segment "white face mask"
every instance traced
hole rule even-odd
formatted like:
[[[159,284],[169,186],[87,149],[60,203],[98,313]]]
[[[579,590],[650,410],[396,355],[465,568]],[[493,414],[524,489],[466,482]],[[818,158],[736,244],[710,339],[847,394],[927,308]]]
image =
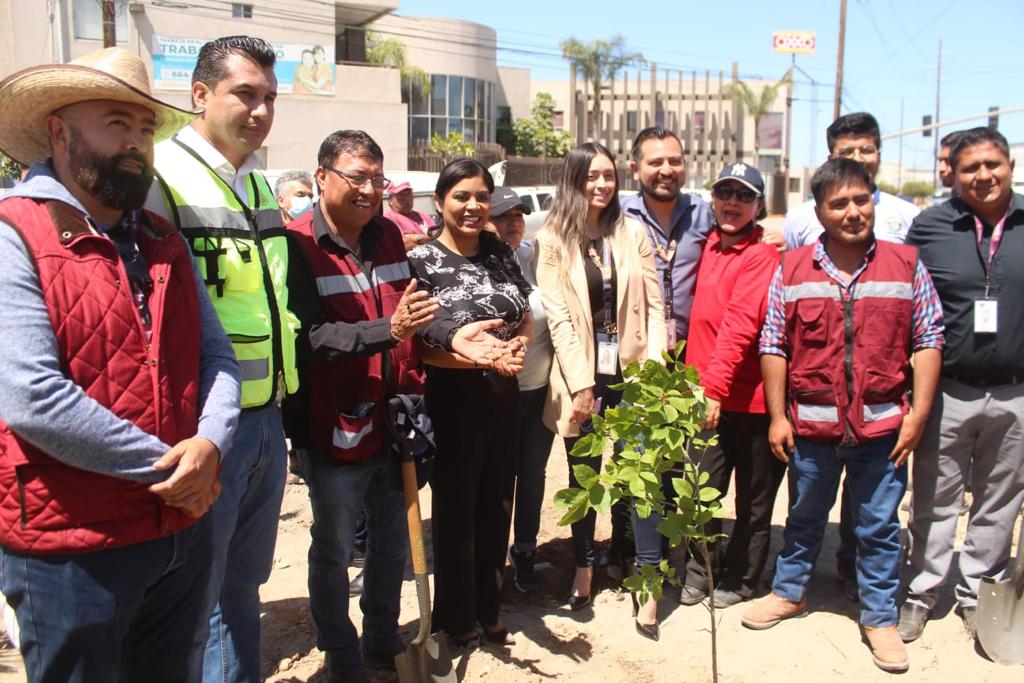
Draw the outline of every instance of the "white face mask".
[[[286,210],[290,217],[294,219],[299,217],[312,209],[313,203],[311,197],[305,196],[294,196],[291,200],[290,207]]]

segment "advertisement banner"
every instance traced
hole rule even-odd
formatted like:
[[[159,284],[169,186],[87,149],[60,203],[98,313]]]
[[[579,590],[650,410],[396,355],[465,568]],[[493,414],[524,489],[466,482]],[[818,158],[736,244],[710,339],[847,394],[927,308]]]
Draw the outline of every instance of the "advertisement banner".
[[[330,45],[296,44],[291,43],[271,43],[277,55],[274,72],[278,82],[278,94],[302,94],[326,96],[333,96],[335,84],[334,46]],[[208,39],[153,35],[153,76],[155,88],[165,90],[190,90],[192,74],[199,52]]]
[[[782,113],[770,112],[764,114],[760,120],[759,133],[758,137],[760,149],[782,149],[784,116]]]
[[[773,49],[776,53],[797,54],[814,54],[816,47],[816,36],[814,31],[775,31],[772,38]]]

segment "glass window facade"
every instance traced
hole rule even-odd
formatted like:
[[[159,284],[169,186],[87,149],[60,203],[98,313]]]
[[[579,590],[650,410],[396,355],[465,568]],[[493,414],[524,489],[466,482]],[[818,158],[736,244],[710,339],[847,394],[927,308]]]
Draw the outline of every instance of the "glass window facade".
[[[494,106],[494,84],[483,80],[453,75],[433,74],[430,78],[430,94],[425,96],[422,90],[422,84],[414,79],[404,85],[403,100],[409,104],[409,147],[425,145],[435,133],[444,138],[451,132],[459,132],[469,142],[494,142],[496,113]]]
[[[101,4],[95,0],[74,0],[72,7],[74,34],[76,39],[97,40],[103,40],[103,18]],[[128,5],[128,0],[115,0],[115,28],[117,43],[127,43],[129,36],[127,9]]]

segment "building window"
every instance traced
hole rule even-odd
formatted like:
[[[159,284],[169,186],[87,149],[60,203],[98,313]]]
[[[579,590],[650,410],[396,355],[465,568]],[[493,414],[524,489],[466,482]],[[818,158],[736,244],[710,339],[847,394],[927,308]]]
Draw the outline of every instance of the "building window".
[[[415,83],[403,90],[403,98],[409,105],[409,148],[426,146],[435,133],[443,138],[452,133],[460,133],[468,143],[494,142],[496,133],[493,90],[494,84],[480,79],[434,73],[430,77],[430,94],[426,97],[417,91]]]
[[[448,87],[448,116],[458,117],[462,115],[462,93],[463,77],[452,76],[448,78],[449,89]]]
[[[253,14],[253,5],[246,3],[232,3],[232,16],[236,18],[252,18]]]
[[[801,179],[796,177],[790,177],[788,180],[788,193],[799,193],[800,189]]]
[[[103,41],[103,15],[101,3],[96,0],[74,0],[72,5],[74,34],[76,39]],[[117,43],[127,43],[129,39],[129,33],[127,12],[128,0],[115,0],[115,28]]]

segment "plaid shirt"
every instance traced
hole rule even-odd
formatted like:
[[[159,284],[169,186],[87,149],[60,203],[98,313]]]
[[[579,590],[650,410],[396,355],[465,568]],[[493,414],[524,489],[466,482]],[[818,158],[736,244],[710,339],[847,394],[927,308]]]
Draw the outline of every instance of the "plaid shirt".
[[[918,259],[912,286],[912,330],[914,351],[929,348],[941,349],[943,345],[943,332],[942,305],[930,276],[920,260]],[[785,331],[785,320],[783,270],[781,264],[777,269],[770,285],[766,318],[761,334],[759,349],[760,355],[776,355],[789,358],[789,346]],[[844,300],[849,297],[849,290],[866,268],[869,260],[876,247],[874,241],[869,248],[863,263],[857,268],[848,283],[828,256],[825,249],[825,235],[823,234],[814,247],[813,259],[820,264],[828,276],[839,286]]]

